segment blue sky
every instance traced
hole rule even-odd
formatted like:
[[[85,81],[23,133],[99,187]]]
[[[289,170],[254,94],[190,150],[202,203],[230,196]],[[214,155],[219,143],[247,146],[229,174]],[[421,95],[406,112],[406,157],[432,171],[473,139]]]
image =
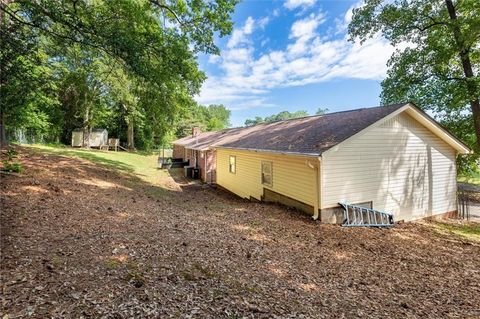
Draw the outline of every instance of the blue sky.
[[[241,126],[247,118],[270,115],[285,110],[290,111],[305,110],[313,115],[319,107],[328,108],[330,112],[379,105],[380,83],[387,71],[386,62],[394,50],[387,41],[379,37],[372,38],[362,45],[348,41],[347,28],[352,8],[359,5],[358,1],[341,0],[335,1],[315,0],[253,1],[243,1],[237,7],[234,16],[234,30],[230,36],[216,40],[221,50],[221,56],[199,56],[200,68],[205,71],[208,77],[197,100],[201,104],[209,104],[222,103],[232,111],[231,121],[233,126]]]

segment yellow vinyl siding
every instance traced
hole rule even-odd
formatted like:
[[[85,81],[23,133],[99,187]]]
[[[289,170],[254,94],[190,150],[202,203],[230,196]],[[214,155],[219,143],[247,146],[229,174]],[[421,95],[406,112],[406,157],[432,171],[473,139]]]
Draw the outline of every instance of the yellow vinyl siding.
[[[374,208],[394,213],[397,220],[411,220],[456,210],[456,169],[455,162],[456,154],[455,150],[406,113],[401,113],[379,126],[368,130],[359,136],[339,145],[322,156],[322,185],[323,189],[321,207],[326,208],[336,206],[339,201],[360,202],[373,201]]]
[[[317,172],[316,168],[312,169],[307,164],[307,160],[314,163],[319,161],[315,158],[297,157],[288,155],[224,149],[219,148],[217,151],[217,184],[244,198],[248,198],[252,197],[260,201],[263,194],[263,188],[267,188],[276,192],[312,206],[314,206],[315,201],[316,177]],[[272,162],[272,187],[262,184],[261,171],[262,173],[262,162]],[[229,173],[229,160],[230,156],[236,156],[236,174]]]

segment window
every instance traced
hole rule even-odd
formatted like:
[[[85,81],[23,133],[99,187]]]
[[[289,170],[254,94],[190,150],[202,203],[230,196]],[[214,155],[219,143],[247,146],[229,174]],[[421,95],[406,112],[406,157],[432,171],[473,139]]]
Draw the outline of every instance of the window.
[[[230,156],[229,159],[229,172],[235,174],[236,172],[236,156]]]
[[[272,177],[272,162],[263,162],[262,160],[262,174],[261,176],[262,180],[262,184],[266,185],[271,187],[273,182]]]

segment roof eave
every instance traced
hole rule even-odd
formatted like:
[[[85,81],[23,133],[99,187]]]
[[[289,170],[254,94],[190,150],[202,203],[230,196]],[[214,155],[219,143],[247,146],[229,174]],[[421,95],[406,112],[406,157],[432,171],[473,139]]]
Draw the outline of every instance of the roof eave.
[[[426,113],[415,105],[414,103],[408,103],[407,113],[420,123],[425,126],[436,135],[456,150],[460,154],[472,154],[473,152],[465,143],[456,137]]]

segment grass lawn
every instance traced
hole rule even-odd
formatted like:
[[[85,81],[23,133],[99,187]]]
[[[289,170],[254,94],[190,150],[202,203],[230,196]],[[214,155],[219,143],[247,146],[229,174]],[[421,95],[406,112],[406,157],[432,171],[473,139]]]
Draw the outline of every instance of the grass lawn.
[[[68,147],[59,145],[51,146],[37,144],[33,145],[24,145],[30,148],[40,150],[47,153],[80,158],[103,164],[118,169],[123,170],[136,175],[145,181],[153,184],[158,185],[160,180],[169,174],[164,171],[158,169],[157,160],[158,154],[147,153],[143,152],[124,152],[100,151],[95,149],[87,150]],[[480,185],[480,172],[469,176],[458,176],[458,182]],[[171,150],[165,150],[165,156],[171,155]]]
[[[474,241],[480,241],[480,224],[476,223],[466,224],[441,223],[436,223],[434,227],[441,231],[446,231]]]
[[[120,170],[133,174],[146,182],[156,185],[160,185],[163,179],[169,175],[165,170],[158,169],[158,154],[147,154],[140,152],[127,152],[121,151],[117,152],[111,151],[102,151],[94,149],[88,150],[58,146],[51,146],[36,144],[34,145],[24,145],[27,147],[44,153],[64,156],[81,158],[93,162],[102,164],[112,168]]]
[[[480,185],[480,173],[473,173],[472,175],[468,176],[459,176],[458,179],[459,182],[467,183],[472,184]]]

